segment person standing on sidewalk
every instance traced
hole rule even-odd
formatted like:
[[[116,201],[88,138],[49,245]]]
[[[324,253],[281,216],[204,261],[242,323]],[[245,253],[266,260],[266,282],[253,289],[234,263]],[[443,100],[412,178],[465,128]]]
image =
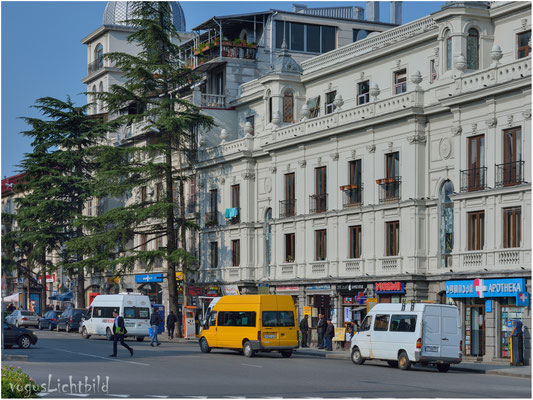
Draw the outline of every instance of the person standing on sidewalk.
[[[300,322],[299,326],[302,333],[302,343],[301,347],[309,347],[308,344],[308,336],[309,330],[308,319],[308,315],[306,314],[302,320]]]
[[[167,317],[166,326],[167,324],[167,330],[169,335],[169,339],[171,339],[172,340],[174,335],[175,325],[177,321],[177,317],[173,312],[172,309]]]
[[[335,335],[335,329],[333,324],[332,323],[331,319],[328,319],[327,324],[326,333],[325,331],[326,343],[326,350],[328,351],[332,351],[332,340]]]
[[[515,318],[512,322],[513,329],[511,333],[512,343],[512,363],[511,365],[515,366],[524,365],[523,348],[523,334],[522,327],[523,325],[521,321]]]
[[[150,319],[150,324],[153,331],[153,334],[150,345],[153,347],[154,345],[154,339],[158,347],[160,344],[158,340],[158,332],[160,321],[160,316],[157,308],[154,308],[153,312]]]
[[[323,350],[324,346],[324,337],[327,325],[326,321],[323,314],[319,314],[319,319],[317,324],[318,344],[318,348]]]
[[[113,326],[113,354],[108,357],[117,357],[117,344],[120,340],[121,345],[127,349],[130,353],[130,356],[133,356],[133,349],[128,346],[124,341],[124,337],[127,332],[124,323],[124,319],[118,315],[118,310],[113,310],[114,323]]]

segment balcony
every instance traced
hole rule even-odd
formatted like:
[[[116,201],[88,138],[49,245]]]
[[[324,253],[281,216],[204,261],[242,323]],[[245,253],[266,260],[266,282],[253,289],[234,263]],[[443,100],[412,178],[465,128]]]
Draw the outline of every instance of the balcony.
[[[225,217],[227,221],[228,224],[232,225],[240,223],[240,208],[238,207],[233,207],[235,208],[230,208],[226,209],[225,213]]]
[[[198,209],[198,205],[197,200],[195,196],[189,196],[187,203],[186,210],[187,213],[190,214],[196,214]]]
[[[344,261],[343,261],[341,265],[341,269],[338,276],[345,277],[355,276],[359,275],[359,276],[364,274],[364,259],[349,259]]]
[[[475,191],[482,190],[486,188],[486,167],[479,168],[475,168],[466,170],[461,170],[461,192],[470,192]]]
[[[206,94],[202,93],[200,99],[200,105],[201,107],[210,108],[226,108],[226,95]]]
[[[95,61],[88,64],[88,75],[92,75],[91,74],[96,72],[104,67],[103,63],[103,59],[99,59]]]
[[[340,189],[344,192],[343,201],[343,208],[357,207],[361,206],[363,202],[363,185],[361,184],[359,185],[349,185],[341,186]]]
[[[388,257],[381,258],[380,261],[381,271],[388,273],[401,273],[402,271],[402,257],[400,256],[386,256]]]
[[[295,215],[296,199],[288,199],[290,200],[279,201],[280,210],[279,214],[281,219],[282,218],[291,217]]]
[[[376,182],[379,186],[379,203],[398,202],[401,198],[401,176],[397,176],[395,177],[390,177],[376,180]]]
[[[309,200],[310,198],[310,213],[317,213],[326,212],[327,210],[327,194],[316,194],[314,195],[310,195]]]
[[[205,226],[208,227],[218,226],[218,223],[217,212],[210,212],[205,214]]]
[[[496,170],[496,180],[495,187],[503,187],[512,186],[520,184],[524,182],[524,161],[518,161],[514,162],[501,164],[495,166]]]
[[[222,46],[220,46],[220,41],[216,38],[214,41],[200,44],[197,48],[193,49],[194,58],[188,67],[197,68],[204,64],[216,59],[223,58],[243,59],[250,60],[255,60],[257,55],[257,45],[253,43],[248,43],[243,41],[235,40],[234,42],[226,41],[222,41]]]

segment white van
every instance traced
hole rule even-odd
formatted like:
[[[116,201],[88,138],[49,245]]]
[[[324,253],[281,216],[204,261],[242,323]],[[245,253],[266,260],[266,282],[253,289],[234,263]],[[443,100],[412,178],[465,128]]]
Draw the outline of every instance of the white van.
[[[88,310],[81,325],[80,331],[83,337],[87,339],[92,335],[105,335],[108,340],[112,340],[113,336],[113,327],[114,319],[112,314],[113,310],[117,310],[120,316],[124,317],[125,326],[127,330],[127,336],[135,336],[138,341],[142,341],[149,333],[151,310],[150,298],[147,296],[135,293],[121,293],[112,295],[99,295],[95,297]]]
[[[410,303],[403,304],[377,304],[370,310],[357,333],[355,333],[351,341],[351,359],[356,364],[363,364],[365,360],[370,359],[386,360],[391,367],[398,367],[403,370],[409,369],[414,362],[422,365],[435,364],[440,372],[447,372],[452,364],[460,363],[462,359],[462,353],[461,324],[458,311],[455,306],[436,304]]]

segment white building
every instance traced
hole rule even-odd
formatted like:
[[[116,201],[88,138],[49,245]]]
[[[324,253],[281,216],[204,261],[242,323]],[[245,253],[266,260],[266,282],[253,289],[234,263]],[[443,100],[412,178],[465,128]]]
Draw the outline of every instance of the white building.
[[[381,303],[409,299],[456,303],[463,314],[465,355],[490,359],[508,357],[508,321],[516,317],[524,321],[529,359],[530,305],[526,298],[531,289],[531,165],[531,60],[530,56],[531,6],[526,2],[448,2],[439,12],[297,63],[287,50],[278,54],[271,72],[240,86],[240,93],[225,116],[224,130],[202,134],[197,181],[202,230],[200,238],[200,281],[206,285],[235,284],[246,294],[268,285],[270,292],[293,294],[302,316],[305,306],[312,307],[313,318],[319,311],[333,316],[335,325],[360,319],[365,312],[356,297],[376,297]],[[235,128],[227,129],[231,117]]]

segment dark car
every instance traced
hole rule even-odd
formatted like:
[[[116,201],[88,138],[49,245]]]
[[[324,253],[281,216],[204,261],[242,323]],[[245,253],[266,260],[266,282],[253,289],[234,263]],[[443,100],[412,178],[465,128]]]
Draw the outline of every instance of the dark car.
[[[32,344],[35,345],[38,339],[36,335],[31,330],[23,328],[19,328],[15,326],[8,323],[4,322],[2,327],[3,333],[4,348],[10,348],[14,345],[18,345],[21,349],[28,349]]]
[[[57,324],[57,331],[64,330],[67,332],[74,330],[78,331],[81,321],[82,317],[85,315],[86,311],[85,309],[78,309],[70,308],[65,310],[58,319]]]
[[[58,319],[61,314],[61,312],[57,311],[51,311],[53,310],[46,312],[39,320],[38,326],[39,330],[46,329],[52,330],[56,328]]]

